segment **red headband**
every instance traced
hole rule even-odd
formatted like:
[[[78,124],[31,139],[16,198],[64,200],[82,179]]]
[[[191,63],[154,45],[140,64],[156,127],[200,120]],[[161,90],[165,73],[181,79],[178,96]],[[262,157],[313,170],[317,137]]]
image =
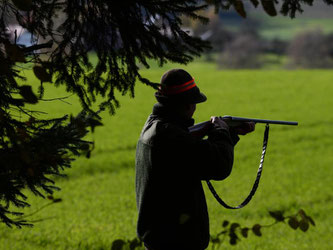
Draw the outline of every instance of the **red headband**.
[[[170,95],[177,94],[184,92],[191,89],[196,86],[194,79],[191,80],[183,84],[179,85],[168,86],[166,85],[161,85],[159,89],[162,94]]]

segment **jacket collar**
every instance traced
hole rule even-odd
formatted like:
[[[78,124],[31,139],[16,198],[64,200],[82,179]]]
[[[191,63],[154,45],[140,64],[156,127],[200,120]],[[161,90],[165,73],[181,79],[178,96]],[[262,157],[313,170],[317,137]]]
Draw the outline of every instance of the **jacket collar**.
[[[175,113],[168,105],[165,105],[161,103],[156,103],[153,108],[153,110],[152,115],[162,119],[162,120],[166,120],[170,122],[172,122],[185,129],[186,127],[186,129],[194,124],[194,119],[190,118],[191,119],[186,119],[176,114]]]

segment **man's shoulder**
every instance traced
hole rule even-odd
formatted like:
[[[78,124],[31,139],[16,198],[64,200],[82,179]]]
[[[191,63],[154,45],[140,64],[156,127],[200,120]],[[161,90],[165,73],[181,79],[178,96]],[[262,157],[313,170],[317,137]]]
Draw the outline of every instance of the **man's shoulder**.
[[[188,132],[176,124],[170,121],[162,119],[160,119],[157,117],[150,117],[147,121],[141,134],[140,140],[145,143],[148,144],[153,145],[157,143],[162,142],[165,140],[172,140],[172,138],[187,134]]]

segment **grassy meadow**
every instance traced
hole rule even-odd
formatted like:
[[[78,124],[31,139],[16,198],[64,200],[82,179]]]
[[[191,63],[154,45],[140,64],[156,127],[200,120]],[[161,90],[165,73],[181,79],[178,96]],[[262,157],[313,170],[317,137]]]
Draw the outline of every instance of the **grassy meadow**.
[[[263,236],[259,237],[250,234],[249,239],[243,239],[235,246],[230,246],[226,241],[222,246],[226,249],[332,249],[333,221],[333,144],[332,135],[333,113],[333,71],[316,70],[308,71],[261,70],[255,71],[216,71],[216,64],[205,64],[201,62],[196,62],[182,67],[192,73],[199,87],[208,96],[208,102],[198,105],[194,118],[199,122],[207,120],[213,115],[229,115],[260,118],[299,121],[299,127],[272,125],[262,178],[257,193],[248,206],[240,210],[226,210],[216,202],[204,183],[209,211],[212,236],[221,230],[222,221],[226,219],[244,226],[251,226],[256,223],[269,224],[273,222],[267,210],[285,210],[287,214],[292,214],[302,208],[316,221],[316,227],[310,227],[308,232],[294,231],[286,225],[280,224],[262,230]],[[118,96],[121,106],[114,117],[104,113],[103,127],[99,127],[89,138],[97,143],[90,159],[80,158],[75,161],[72,168],[65,171],[67,178],[56,178],[56,183],[62,190],[54,194],[55,198],[63,198],[62,202],[50,206],[31,217],[31,220],[46,219],[35,223],[34,228],[12,229],[0,224],[0,249],[110,249],[112,242],[118,238],[133,239],[136,235],[135,172],[134,168],[135,146],[142,127],[155,102],[153,95],[154,90],[137,83],[135,99],[125,96]],[[235,150],[235,164],[231,176],[223,182],[214,182],[215,188],[227,202],[236,205],[247,195],[253,183],[260,158],[264,125],[257,125],[255,132],[241,138]],[[60,101],[44,102],[34,108],[53,115],[61,115],[69,112],[76,113],[80,107],[75,97],[70,97],[67,104]],[[162,68],[153,67],[148,70],[142,70],[143,75],[154,81],[158,82],[163,72],[176,65],[169,65]],[[33,196],[27,192],[32,206],[26,212],[27,214],[49,202]],[[60,97],[67,95],[62,88],[46,88],[45,98]],[[26,74],[31,81],[37,81],[28,70]]]

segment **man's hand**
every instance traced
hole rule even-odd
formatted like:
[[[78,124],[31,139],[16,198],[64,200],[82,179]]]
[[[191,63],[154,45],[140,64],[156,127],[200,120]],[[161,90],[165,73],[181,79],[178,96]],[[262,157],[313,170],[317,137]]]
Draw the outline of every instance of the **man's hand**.
[[[222,121],[224,120],[220,117],[212,116],[211,119],[212,124],[214,124],[214,125],[223,129],[229,131],[229,127],[225,121]]]
[[[238,135],[245,135],[249,133],[254,131],[255,129],[255,123],[253,122],[244,122],[246,123],[242,123],[242,125],[235,127],[234,130]]]

